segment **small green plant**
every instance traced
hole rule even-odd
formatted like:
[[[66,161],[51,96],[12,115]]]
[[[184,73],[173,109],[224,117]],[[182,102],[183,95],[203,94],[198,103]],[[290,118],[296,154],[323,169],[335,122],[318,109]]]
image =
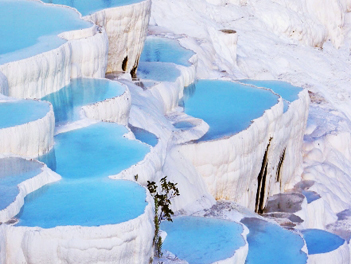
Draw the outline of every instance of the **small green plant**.
[[[161,178],[160,182],[161,186],[160,185],[160,189],[155,182],[147,181],[147,187],[151,195],[154,199],[155,209],[155,215],[154,220],[155,228],[155,232],[153,240],[153,245],[155,248],[155,256],[159,258],[162,256],[162,239],[160,236],[160,224],[163,220],[172,221],[172,217],[174,213],[170,208],[171,203],[171,199],[175,197],[180,195],[177,186],[176,188],[177,183],[173,183],[167,180],[167,175],[166,177]]]

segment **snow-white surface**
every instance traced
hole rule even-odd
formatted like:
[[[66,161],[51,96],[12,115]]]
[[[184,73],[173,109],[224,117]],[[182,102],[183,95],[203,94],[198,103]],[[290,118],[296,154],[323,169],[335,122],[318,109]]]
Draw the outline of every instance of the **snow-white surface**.
[[[311,190],[320,194],[324,209],[316,209],[319,217],[329,215],[324,219],[333,219],[337,213],[350,207],[351,201],[350,185],[351,165],[350,143],[351,139],[350,76],[350,28],[351,16],[345,12],[350,10],[350,1],[332,0],[325,2],[297,0],[291,1],[253,0],[241,1],[209,0],[205,1],[195,0],[191,1],[183,0],[172,1],[152,0],[151,30],[179,37],[182,45],[195,51],[198,56],[196,78],[215,78],[224,77],[232,79],[244,78],[284,80],[312,91],[309,118],[304,144],[303,169],[302,179],[316,181]],[[162,84],[147,91],[129,84],[133,101],[130,114],[130,124],[143,128],[157,135],[160,139],[158,144],[154,149],[155,155],[149,159],[154,161],[147,171],[139,170],[129,173],[130,178],[136,172],[143,173],[143,183],[147,180],[156,180],[166,175],[171,180],[179,183],[181,195],[173,205],[178,209],[191,208],[187,212],[209,206],[214,202],[205,185],[194,168],[185,161],[183,154],[178,153],[171,138],[175,129],[163,114],[173,115],[178,98],[182,91],[174,86],[174,95],[166,95],[167,87]],[[42,90],[51,89],[46,93],[54,91],[67,84],[71,75],[77,77],[80,73],[79,66],[68,69],[71,62],[67,59],[72,50],[64,45],[53,53],[44,53],[34,60],[15,62],[12,66],[0,67],[0,90],[8,94],[13,90],[20,97],[43,96]],[[302,146],[298,143],[291,146],[294,150],[282,167],[289,175],[283,176],[284,184],[273,184],[269,195],[292,185],[301,179],[301,158],[293,155]],[[258,144],[246,143],[256,149],[257,157],[241,165],[257,171],[262,159],[270,135],[260,126],[256,133],[252,133]],[[300,126],[287,133],[283,129],[274,130],[273,138],[299,138],[303,133],[303,121]],[[101,58],[97,64],[102,65],[106,57],[102,31],[98,40],[91,45],[96,47],[96,57]],[[306,112],[297,107],[298,111],[294,111],[281,122],[281,126],[294,122],[294,118],[305,118]],[[237,42],[231,39],[230,44],[221,38],[221,29],[232,29],[237,31]],[[121,41],[122,51],[115,70],[119,70],[127,53],[126,49],[134,44]],[[250,186],[248,193],[239,199],[247,203],[253,203],[249,197],[255,198],[257,186]],[[271,141],[275,153],[271,160],[278,160],[284,145]],[[128,71],[134,66],[136,54],[141,51],[141,46],[139,51],[132,51],[128,58]],[[28,247],[50,247],[49,243],[27,244]],[[89,74],[99,67],[86,62]],[[302,107],[308,107],[307,92],[305,91]],[[311,225],[325,225],[329,220],[325,223],[320,223],[310,218]],[[332,263],[344,263],[334,256]],[[45,70],[39,74],[37,69],[42,66]],[[182,141],[186,142],[188,135],[182,135]],[[222,158],[226,154],[223,150],[218,157]],[[75,61],[83,61],[80,54]],[[294,161],[298,166],[286,165]],[[160,101],[151,93],[159,94]],[[23,92],[14,87],[24,87]],[[82,255],[73,250],[72,255]],[[0,241],[0,247],[4,248],[4,243]],[[211,147],[216,150],[222,146]],[[28,237],[35,236],[33,231]],[[145,25],[142,19],[138,23]],[[18,250],[20,241],[16,241]],[[196,186],[195,191],[189,186]],[[236,57],[236,65],[232,64]],[[0,260],[5,260],[2,254]],[[144,5],[150,4],[147,0]],[[261,122],[262,126],[268,123]],[[2,224],[0,232],[4,229]]]
[[[154,214],[153,201],[151,196],[147,192],[146,201],[148,203],[143,214],[136,218],[129,221],[118,224],[92,227],[70,226],[62,226],[54,228],[45,229],[37,227],[12,226],[10,225],[0,226],[0,232],[5,233],[4,237],[6,241],[5,250],[2,250],[2,254],[6,254],[6,259],[3,263],[9,264],[26,263],[123,263],[149,263],[149,260],[152,255],[152,241],[154,233],[154,225],[153,220]]]
[[[37,157],[46,153],[51,149],[54,143],[54,137],[55,121],[53,109],[51,103],[49,110],[43,118],[38,119],[27,123],[11,127],[0,129],[0,154],[19,155],[26,157],[32,158]],[[46,102],[42,103],[50,104]]]
[[[91,20],[96,24],[104,28],[107,34],[109,42],[107,72],[125,71],[129,72],[138,65],[139,59],[145,40],[149,21],[151,4],[151,0],[145,0],[138,3],[111,8],[106,9],[96,12],[91,15],[84,17]],[[127,63],[125,69],[122,69],[122,63],[127,56]]]
[[[175,2],[169,1],[154,0],[150,22],[153,32],[182,36],[179,43],[195,51],[199,56],[197,77],[201,78],[218,77],[264,79],[276,79],[286,81],[312,91],[308,126],[304,140],[303,172],[302,179],[317,181],[311,190],[318,193],[331,209],[325,210],[324,214],[331,214],[325,219],[332,219],[333,215],[349,207],[351,203],[349,190],[351,170],[351,160],[349,144],[351,132],[350,119],[351,115],[349,82],[350,62],[349,56],[350,40],[350,26],[349,1],[329,1],[322,4],[312,1],[252,1],[190,1],[180,0]],[[217,30],[224,29],[235,29],[238,35],[237,48],[237,67],[233,67],[227,58],[215,52],[211,34],[213,28]]]

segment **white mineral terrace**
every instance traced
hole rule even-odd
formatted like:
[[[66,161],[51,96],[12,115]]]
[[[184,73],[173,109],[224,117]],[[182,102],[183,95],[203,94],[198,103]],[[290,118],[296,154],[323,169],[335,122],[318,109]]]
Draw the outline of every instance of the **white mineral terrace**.
[[[287,3],[268,0],[182,0],[64,1],[0,0],[0,34],[6,36],[0,47],[0,264],[45,263],[139,263],[260,264],[284,263],[295,264],[351,264],[351,200],[350,131],[349,52],[351,45],[351,4],[345,0],[328,0],[323,4],[298,0]],[[162,221],[163,257],[154,259],[154,201],[146,187],[149,181],[159,182],[164,176],[178,186],[180,195],[172,199],[171,208],[175,213],[173,222]]]

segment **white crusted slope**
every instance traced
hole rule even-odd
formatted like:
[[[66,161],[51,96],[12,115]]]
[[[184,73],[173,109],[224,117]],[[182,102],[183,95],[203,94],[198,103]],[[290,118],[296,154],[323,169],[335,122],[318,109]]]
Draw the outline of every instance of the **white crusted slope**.
[[[106,30],[108,36],[109,44],[107,72],[124,71],[136,71],[146,35],[150,16],[151,0],[145,0],[138,3],[106,9],[96,12],[91,15],[84,17],[91,20],[96,24],[102,27]],[[124,68],[122,67],[123,61],[126,59]]]
[[[39,119],[26,123],[0,129],[0,154],[20,155],[26,157],[34,158],[44,154],[48,152],[52,147],[54,143],[54,137],[55,121],[52,105],[46,102],[42,102],[42,104],[47,104],[49,109],[45,116]]]
[[[5,264],[36,263],[50,263],[54,264],[69,263],[112,263],[148,264],[153,252],[152,247],[152,243],[154,232],[154,225],[153,220],[154,214],[153,201],[149,193],[147,193],[146,201],[148,203],[143,214],[134,219],[118,224],[92,227],[72,226],[61,226],[53,228],[45,229],[38,227],[34,227],[12,226],[6,225],[2,227],[5,234],[6,244],[6,249],[1,251],[7,251]]]

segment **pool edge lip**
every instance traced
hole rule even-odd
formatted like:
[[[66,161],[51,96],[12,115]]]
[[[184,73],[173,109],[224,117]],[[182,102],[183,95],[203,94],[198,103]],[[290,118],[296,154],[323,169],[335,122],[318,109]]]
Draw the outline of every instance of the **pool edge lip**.
[[[12,146],[10,152],[3,150],[2,151],[3,147],[0,148],[0,155],[11,156],[21,156],[24,158],[34,158],[38,156],[42,155],[48,152],[52,149],[54,142],[53,142],[55,122],[53,107],[50,102],[42,101],[38,99],[15,99],[11,97],[8,97],[10,102],[15,102],[25,100],[37,101],[41,103],[49,105],[49,111],[42,117],[29,122],[5,128],[0,129],[0,135],[9,134],[15,130],[21,135],[20,139],[32,137],[28,131],[30,127],[32,131],[35,124],[35,129],[37,130],[38,123],[45,126],[45,133],[40,134],[39,138],[35,138],[35,148],[29,145],[25,146],[24,150],[17,147],[17,138],[11,138],[7,146]]]
[[[147,38],[156,39],[163,39],[167,41],[173,41],[177,43],[178,45],[178,46],[187,51],[192,52],[192,55],[187,59],[187,63],[188,61],[189,65],[183,65],[172,62],[168,62],[169,63],[173,63],[179,66],[188,67],[190,67],[198,62],[197,61],[198,56],[196,52],[190,49],[185,47],[182,45],[181,44],[179,40],[183,38],[170,38],[166,36],[164,36],[160,34],[153,34],[151,35],[147,35],[145,41],[146,43],[147,39]],[[146,62],[148,61],[144,61],[142,62]],[[166,63],[168,63],[167,62],[163,62]],[[196,62],[193,61],[195,60]]]
[[[266,115],[268,111],[273,111],[272,109],[276,107],[278,107],[283,104],[283,100],[281,96],[273,92],[269,89],[252,86],[253,88],[265,90],[269,92],[270,92],[277,97],[277,99],[276,103],[269,108],[264,110],[262,115],[250,121],[250,125],[246,128],[234,134],[228,135],[223,136],[218,138],[202,141],[192,141],[181,144],[181,145],[196,144],[201,144],[217,142],[223,140],[228,140],[228,139],[233,137],[240,136],[240,134],[245,132],[252,127],[253,124]],[[245,85],[245,84],[233,81],[233,80],[225,78],[215,78],[213,79],[200,79],[198,80],[225,81],[235,83],[246,86]]]
[[[42,162],[35,159],[26,158],[19,156],[5,156],[0,158],[12,158],[14,157],[37,163],[42,165],[40,169],[41,171],[40,173],[17,184],[18,193],[13,201],[6,207],[0,211],[0,222],[4,222],[8,221],[17,215],[20,211],[24,204],[24,199],[27,195],[48,184],[61,180],[61,176],[49,169],[46,164]]]
[[[67,8],[73,11],[78,15],[78,19],[81,20],[85,21],[91,24],[90,27],[79,29],[74,30],[64,31],[56,35],[54,36],[56,36],[64,40],[65,40],[65,42],[55,48],[26,57],[18,60],[14,60],[1,64],[0,65],[0,73],[2,67],[7,67],[8,64],[14,63],[25,60],[33,58],[33,57],[57,50],[70,41],[77,39],[81,39],[93,36],[94,35],[98,32],[98,27],[94,22],[87,19],[84,19],[80,12],[74,8],[64,5],[57,5],[49,3],[42,2],[41,0],[31,0],[31,1],[39,3],[43,5],[50,6],[55,6],[59,8]],[[30,48],[32,46],[30,46],[26,48]],[[81,34],[76,34],[79,33]],[[13,51],[16,52],[18,51]]]
[[[234,250],[233,254],[229,257],[224,259],[217,260],[211,263],[212,264],[225,264],[230,262],[231,263],[239,263],[244,264],[246,257],[248,253],[248,247],[247,236],[249,232],[248,228],[242,223],[227,219],[216,217],[194,216],[196,215],[179,215],[174,218],[173,219],[185,217],[197,218],[202,219],[211,219],[216,220],[233,223],[239,225],[242,229],[240,234],[240,238],[244,241],[244,245],[241,246]],[[167,232],[161,229],[161,231],[165,233],[164,237],[167,237]],[[176,256],[176,254],[168,250],[167,251],[169,252]],[[188,261],[184,259],[180,259],[186,261]],[[165,239],[163,236],[163,240]]]
[[[63,256],[58,252],[60,247],[66,250],[77,250],[86,252],[100,250],[111,250],[114,252],[113,257],[117,259],[131,257],[130,252],[125,250],[121,243],[129,245],[144,262],[148,261],[152,254],[152,240],[154,233],[154,206],[153,199],[145,186],[141,186],[145,189],[145,199],[146,203],[143,213],[135,218],[120,223],[96,226],[81,226],[77,225],[71,226],[58,226],[51,228],[31,227],[7,225],[0,225],[0,230],[2,227],[5,234],[5,239],[13,242],[9,244],[12,248],[10,251],[14,250],[21,251],[21,257],[27,256],[43,258],[47,260],[47,264],[51,258],[59,259]],[[83,254],[78,256],[87,261],[90,259],[89,254]],[[69,254],[64,256],[68,259],[73,256]],[[101,258],[111,257],[103,254]],[[32,247],[31,245],[37,245]]]

